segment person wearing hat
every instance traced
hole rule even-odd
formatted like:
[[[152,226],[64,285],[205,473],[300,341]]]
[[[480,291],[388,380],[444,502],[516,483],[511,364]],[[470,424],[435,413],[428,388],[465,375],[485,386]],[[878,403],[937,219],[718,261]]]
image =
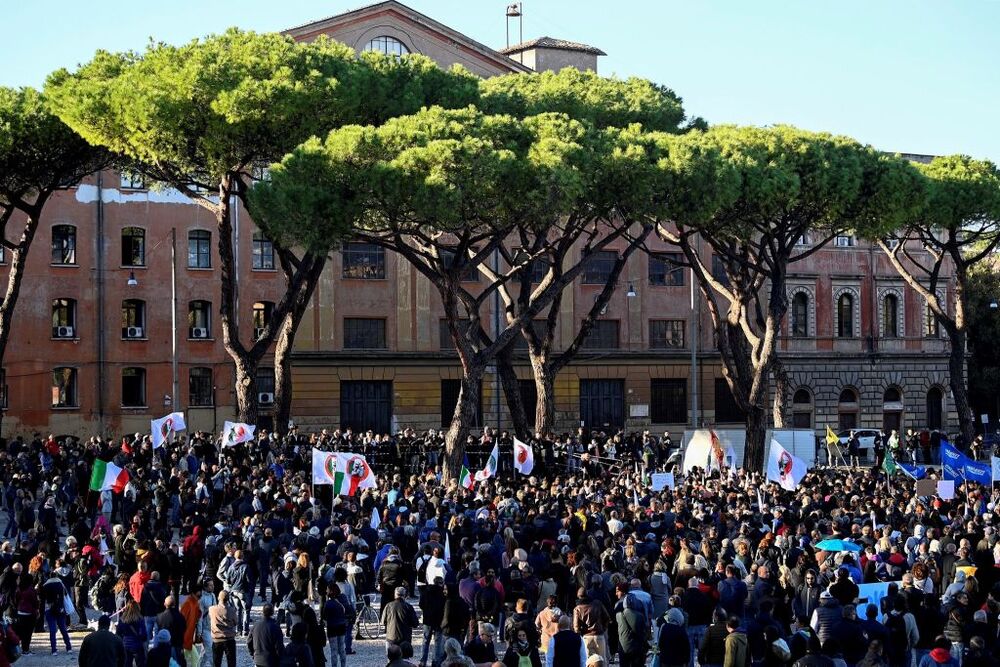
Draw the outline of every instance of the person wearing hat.
[[[146,657],[146,667],[170,667],[172,655],[171,636],[170,631],[164,628],[156,632],[154,647],[150,649]]]
[[[110,631],[111,619],[107,614],[102,614],[98,620],[98,630],[86,636],[81,644],[78,661],[80,667],[118,667],[124,664],[125,656],[124,645],[122,639]]]
[[[814,612],[810,620],[810,626],[816,633],[822,645],[832,635],[836,625],[840,623],[843,617],[842,607],[840,603],[829,590],[823,590],[820,595],[820,603]]]
[[[416,611],[407,600],[407,589],[403,586],[399,586],[395,589],[393,601],[382,607],[381,621],[387,630],[385,640],[387,644],[399,644],[405,641],[412,644],[412,636],[414,631],[420,624]]]
[[[659,653],[661,667],[685,667],[691,659],[691,646],[689,638],[684,626],[684,615],[680,608],[670,608],[663,616],[661,624],[659,625],[656,646]]]

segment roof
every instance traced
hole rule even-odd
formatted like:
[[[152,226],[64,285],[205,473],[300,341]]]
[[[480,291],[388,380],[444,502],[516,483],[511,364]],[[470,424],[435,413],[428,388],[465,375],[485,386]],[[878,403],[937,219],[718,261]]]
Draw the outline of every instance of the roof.
[[[508,57],[504,54],[461,33],[396,0],[384,0],[283,30],[282,33],[294,36],[312,30],[319,30],[340,23],[368,15],[388,11],[407,18],[429,30],[439,33],[475,52],[481,57],[498,65],[509,68],[514,72],[533,72],[530,68]]]
[[[596,47],[573,41],[558,39],[546,36],[542,37],[512,45],[505,48],[499,49],[499,53],[506,54],[515,53],[535,48],[545,48],[558,49],[583,52],[599,56],[604,56],[608,54]]]

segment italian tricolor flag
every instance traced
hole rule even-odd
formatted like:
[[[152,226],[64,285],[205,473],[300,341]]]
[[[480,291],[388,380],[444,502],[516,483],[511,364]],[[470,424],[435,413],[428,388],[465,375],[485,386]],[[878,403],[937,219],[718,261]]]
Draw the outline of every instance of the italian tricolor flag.
[[[473,488],[475,480],[469,468],[469,464],[467,456],[463,460],[463,464],[460,473],[458,482],[461,487],[471,490]]]
[[[127,470],[123,469],[108,461],[97,459],[95,461],[92,475],[90,483],[90,489],[94,491],[100,491],[111,490],[115,493],[122,493],[129,480],[129,475]]]

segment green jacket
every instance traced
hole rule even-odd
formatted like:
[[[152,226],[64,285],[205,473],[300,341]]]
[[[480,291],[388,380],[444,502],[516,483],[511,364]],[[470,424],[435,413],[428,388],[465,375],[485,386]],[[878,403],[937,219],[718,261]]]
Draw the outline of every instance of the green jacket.
[[[617,613],[616,618],[618,625],[619,642],[623,653],[632,655],[645,654],[649,646],[649,632],[648,625],[644,616],[636,611],[627,607]]]
[[[750,667],[748,641],[746,635],[742,632],[736,631],[729,634],[725,641],[725,659],[722,667]]]

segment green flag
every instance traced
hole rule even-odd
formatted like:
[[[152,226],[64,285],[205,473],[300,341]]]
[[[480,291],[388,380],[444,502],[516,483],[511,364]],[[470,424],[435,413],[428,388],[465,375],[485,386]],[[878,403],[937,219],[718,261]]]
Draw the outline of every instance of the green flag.
[[[897,472],[899,468],[893,457],[891,450],[886,450],[882,467],[887,474],[891,476]]]

